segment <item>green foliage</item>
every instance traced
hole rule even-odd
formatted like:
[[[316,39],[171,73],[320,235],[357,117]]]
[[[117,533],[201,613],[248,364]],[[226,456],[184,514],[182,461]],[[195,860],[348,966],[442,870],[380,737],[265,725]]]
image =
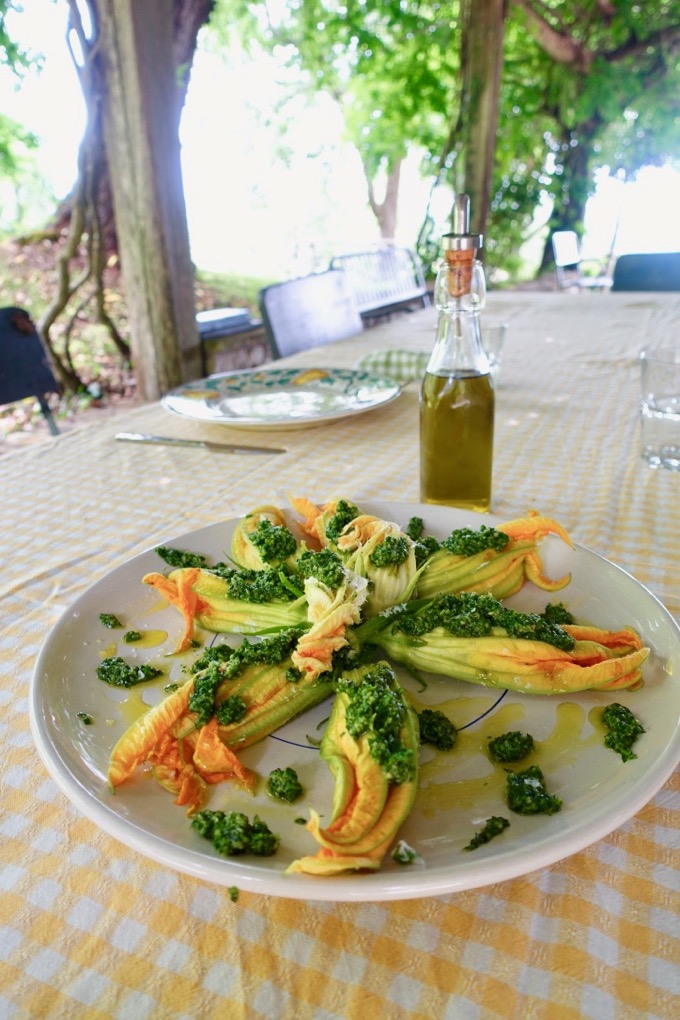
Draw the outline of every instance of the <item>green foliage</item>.
[[[509,4],[505,25],[504,61],[489,220],[486,227],[485,258],[488,271],[501,267],[514,274],[520,267],[519,248],[530,232],[539,202],[547,195],[554,203],[553,223],[580,227],[586,202],[594,187],[595,170],[604,166],[630,177],[645,165],[678,159],[679,107],[672,97],[680,94],[680,1],[668,0],[652,5],[622,0],[608,10],[596,0],[547,0],[526,10],[520,4]],[[370,0],[344,5],[332,0],[300,0],[286,6],[274,23],[264,3],[221,0],[215,21],[224,31],[227,18],[248,44],[271,50],[283,46],[295,75],[295,89],[326,90],[341,105],[348,138],[356,145],[369,178],[392,168],[409,150],[422,153],[422,175],[440,184],[454,183],[461,74],[459,2],[445,5],[414,0]],[[428,265],[436,255],[438,236],[449,224],[435,223],[427,210],[418,248]],[[557,38],[568,44],[559,53],[548,51]]]

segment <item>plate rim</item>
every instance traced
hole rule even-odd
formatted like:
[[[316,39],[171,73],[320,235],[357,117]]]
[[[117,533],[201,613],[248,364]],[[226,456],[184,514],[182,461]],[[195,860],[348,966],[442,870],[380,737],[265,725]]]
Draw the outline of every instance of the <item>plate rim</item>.
[[[180,533],[171,539],[151,545],[98,578],[64,609],[40,646],[30,683],[29,716],[31,733],[41,761],[56,784],[81,813],[118,842],[167,867],[212,884],[298,900],[348,902],[378,902],[446,895],[524,876],[565,859],[603,839],[637,814],[662,788],[680,761],[680,731],[666,744],[651,766],[630,785],[626,807],[615,814],[606,812],[596,821],[572,823],[568,834],[557,832],[549,837],[538,850],[532,850],[530,868],[513,847],[507,850],[495,846],[490,855],[451,866],[437,866],[420,869],[417,864],[398,873],[382,871],[328,877],[299,875],[260,869],[248,857],[245,864],[234,858],[221,858],[187,848],[144,830],[136,822],[112,812],[101,797],[95,797],[79,781],[77,776],[65,769],[56,747],[46,738],[41,725],[40,679],[51,645],[67,618],[88,601],[94,591],[114,575],[131,569],[135,562],[149,555],[160,544],[176,544],[236,522],[241,517],[232,517]],[[380,515],[387,507],[398,520],[399,509],[452,512],[493,525],[501,523],[509,518],[424,504],[367,499],[358,501],[363,509]],[[574,541],[575,548],[621,574],[646,594],[667,622],[680,650],[680,625],[656,595],[621,566]]]
[[[294,366],[288,368],[264,367],[260,369],[241,369],[228,372],[214,373],[201,379],[191,381],[174,388],[161,397],[161,405],[166,411],[192,421],[238,428],[274,429],[308,427],[313,424],[321,425],[377,410],[390,404],[402,394],[403,386],[399,381],[387,375],[382,375],[365,370],[340,367]],[[293,418],[285,416],[265,419],[243,416],[237,418],[215,417],[199,414],[191,414],[190,407],[184,410],[171,405],[170,400],[181,398],[186,391],[193,387],[200,390],[200,384],[216,379],[253,376],[258,374],[277,375],[288,371],[303,372],[321,372],[325,375],[335,372],[342,372],[355,378],[362,377],[373,383],[384,383],[388,395],[364,406],[349,409],[345,408],[325,414],[315,414]]]

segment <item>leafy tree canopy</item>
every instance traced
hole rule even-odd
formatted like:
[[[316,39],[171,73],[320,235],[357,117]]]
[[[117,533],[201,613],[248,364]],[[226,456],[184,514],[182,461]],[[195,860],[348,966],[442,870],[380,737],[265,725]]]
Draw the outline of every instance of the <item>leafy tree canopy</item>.
[[[594,171],[602,165],[631,177],[644,165],[680,159],[676,144],[680,122],[680,1],[670,0],[649,4],[628,0],[514,0],[509,4],[505,31],[504,62],[488,250],[495,264],[516,268],[518,246],[527,234],[542,194],[552,196],[555,220],[580,226],[587,198],[594,188]],[[425,175],[445,174],[454,182],[460,94],[459,0],[443,3],[414,0],[296,0],[284,6],[277,22],[271,19],[266,3],[220,0],[219,19],[246,38],[272,50],[284,46],[290,64],[299,70],[298,87],[327,90],[341,104],[348,136],[359,151],[368,176],[392,168],[410,149],[422,152]]]

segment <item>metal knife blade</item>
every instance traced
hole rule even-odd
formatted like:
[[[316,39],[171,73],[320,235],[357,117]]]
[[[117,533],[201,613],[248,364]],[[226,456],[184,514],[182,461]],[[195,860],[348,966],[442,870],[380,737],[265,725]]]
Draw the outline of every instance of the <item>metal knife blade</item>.
[[[281,454],[287,452],[287,449],[280,448],[227,444],[216,442],[175,437],[167,437],[148,434],[127,432],[116,433],[115,440],[154,444],[159,444],[207,449],[212,451],[242,454]]]

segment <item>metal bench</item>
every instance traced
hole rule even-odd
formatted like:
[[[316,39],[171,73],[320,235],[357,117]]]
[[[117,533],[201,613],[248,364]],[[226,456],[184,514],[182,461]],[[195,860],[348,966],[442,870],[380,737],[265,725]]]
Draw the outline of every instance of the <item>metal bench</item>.
[[[368,251],[346,254],[333,257],[330,264],[331,269],[343,269],[346,275],[363,321],[378,318],[398,310],[412,310],[416,307],[428,307],[430,302],[421,262],[416,253],[407,247],[387,246]]]

